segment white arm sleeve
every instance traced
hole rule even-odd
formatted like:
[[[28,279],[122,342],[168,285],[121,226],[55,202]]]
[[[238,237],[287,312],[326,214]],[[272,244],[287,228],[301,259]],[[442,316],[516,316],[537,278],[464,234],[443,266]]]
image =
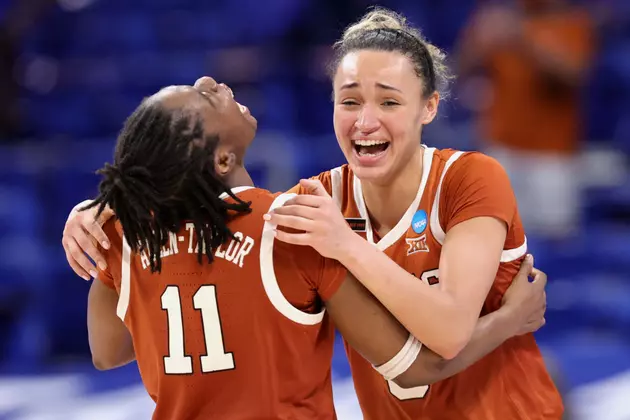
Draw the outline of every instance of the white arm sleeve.
[[[408,340],[398,353],[389,361],[377,367],[373,367],[387,380],[392,380],[408,370],[410,366],[414,363],[422,347],[422,345],[411,333]]]

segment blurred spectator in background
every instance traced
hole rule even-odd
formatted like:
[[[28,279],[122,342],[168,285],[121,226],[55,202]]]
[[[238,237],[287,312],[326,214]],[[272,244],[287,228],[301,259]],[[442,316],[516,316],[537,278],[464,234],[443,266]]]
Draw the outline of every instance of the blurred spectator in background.
[[[564,238],[577,227],[581,209],[579,169],[577,165],[577,153],[582,133],[580,110],[581,91],[586,82],[587,71],[594,47],[592,21],[586,11],[566,0],[518,0],[514,2],[484,2],[472,16],[462,32],[458,47],[458,73],[464,84],[460,95],[465,104],[477,112],[481,138],[488,153],[497,158],[505,167],[510,175],[527,231],[555,238]]]

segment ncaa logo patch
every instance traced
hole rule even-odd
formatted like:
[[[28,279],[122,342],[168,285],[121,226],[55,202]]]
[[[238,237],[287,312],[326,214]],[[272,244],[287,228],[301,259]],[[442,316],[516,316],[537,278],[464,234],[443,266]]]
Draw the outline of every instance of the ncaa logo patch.
[[[426,228],[427,224],[427,215],[426,211],[422,210],[418,210],[414,215],[412,219],[411,226],[415,233],[420,234],[424,232]]]

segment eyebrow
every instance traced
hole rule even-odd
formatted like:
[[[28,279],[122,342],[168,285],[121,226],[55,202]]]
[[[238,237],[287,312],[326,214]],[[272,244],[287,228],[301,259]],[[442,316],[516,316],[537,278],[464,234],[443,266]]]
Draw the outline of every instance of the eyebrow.
[[[395,91],[401,93],[403,92],[401,90],[390,85],[385,84],[383,83],[377,82],[376,81],[375,86],[381,89]],[[359,83],[357,82],[350,82],[345,84],[340,87],[340,90],[349,89],[351,89],[359,87]]]

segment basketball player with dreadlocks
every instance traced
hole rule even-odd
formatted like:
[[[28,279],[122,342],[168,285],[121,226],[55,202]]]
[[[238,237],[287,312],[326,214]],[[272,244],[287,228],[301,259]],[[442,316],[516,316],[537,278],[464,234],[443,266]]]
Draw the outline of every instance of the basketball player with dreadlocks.
[[[229,88],[205,77],[192,86],[171,86],[144,100],[130,116],[118,138],[113,162],[101,169],[100,195],[88,206],[103,211],[107,205],[117,214],[103,226],[112,247],[103,251],[108,268],[100,270],[88,297],[88,331],[95,367],[108,370],[136,359],[147,392],[156,403],[153,419],[244,419],[263,418],[286,419],[335,419],[331,385],[331,362],[335,325],[349,343],[386,377],[405,387],[426,384],[451,376],[478,360],[504,340],[533,327],[532,319],[540,317],[536,296],[544,296],[526,283],[532,264],[523,264],[513,295],[500,310],[486,316],[499,321],[482,325],[470,345],[456,358],[447,362],[423,347],[336,261],[323,258],[313,249],[274,241],[275,230],[262,216],[291,198],[292,194],[274,194],[255,188],[243,164],[243,157],[256,132],[256,122],[247,109],[235,102]]]

